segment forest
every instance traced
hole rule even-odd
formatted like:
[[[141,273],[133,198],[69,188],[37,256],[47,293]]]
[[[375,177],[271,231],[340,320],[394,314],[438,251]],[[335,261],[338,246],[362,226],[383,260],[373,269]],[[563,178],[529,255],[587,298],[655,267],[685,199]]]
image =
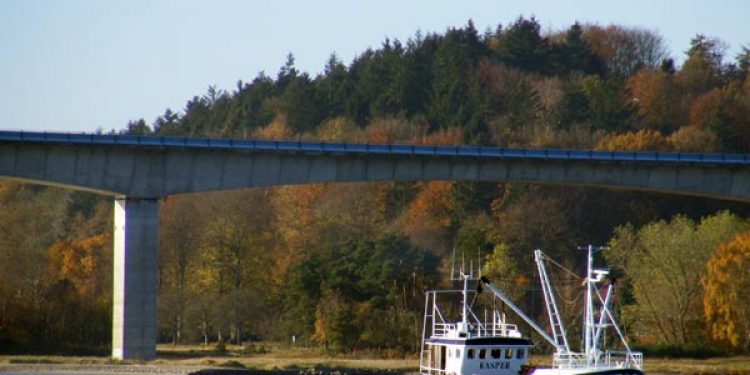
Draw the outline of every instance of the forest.
[[[543,313],[531,253],[538,247],[573,269],[582,270],[578,245],[610,245],[603,257],[621,281],[615,309],[635,347],[697,351],[707,348],[724,353],[750,352],[750,213],[745,203],[656,193],[516,183],[417,181],[286,186],[166,197],[160,204],[158,302],[159,342],[181,344],[250,343],[272,341],[324,348],[334,354],[368,349],[395,356],[418,352],[425,290],[449,285],[451,253],[483,258],[484,271],[536,317]],[[538,19],[522,18],[480,33],[471,22],[439,33],[417,34],[405,41],[385,39],[379,48],[364,50],[348,64],[332,53],[320,75],[298,71],[291,53],[274,77],[262,72],[247,82],[240,80],[231,92],[212,87],[188,100],[182,110],[168,109],[154,121],[135,120],[112,132],[124,134],[269,139],[291,139],[383,143],[491,145],[505,147],[750,153],[750,48],[735,56],[726,56],[726,45],[718,39],[696,34],[688,50],[672,55],[658,31],[614,25],[574,24],[560,31],[542,32]],[[1,180],[0,195],[0,353],[106,352],[111,342],[113,198],[105,196]],[[578,320],[571,309],[565,319]]]

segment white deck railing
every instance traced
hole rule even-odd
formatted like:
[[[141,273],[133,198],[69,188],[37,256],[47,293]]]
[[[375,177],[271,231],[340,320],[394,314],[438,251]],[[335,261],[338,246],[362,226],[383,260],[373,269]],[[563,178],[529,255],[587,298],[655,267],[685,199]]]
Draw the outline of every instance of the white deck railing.
[[[553,367],[558,368],[578,368],[596,366],[621,368],[630,367],[641,369],[642,367],[643,356],[641,352],[613,351],[607,350],[597,363],[590,363],[585,354],[581,353],[555,353],[553,359]]]
[[[496,324],[488,323],[484,324],[476,323],[470,325],[466,330],[467,338],[478,337],[513,337],[518,334],[518,327],[514,324]],[[449,337],[456,334],[458,331],[458,326],[454,323],[442,323],[434,322],[432,329],[432,337]]]

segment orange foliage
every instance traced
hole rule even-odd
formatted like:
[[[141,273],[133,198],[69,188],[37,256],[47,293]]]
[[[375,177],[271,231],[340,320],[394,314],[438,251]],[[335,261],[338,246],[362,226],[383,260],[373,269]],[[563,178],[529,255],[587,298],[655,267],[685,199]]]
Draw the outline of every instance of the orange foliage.
[[[750,233],[738,234],[733,240],[719,246],[707,264],[705,274],[701,281],[705,289],[703,303],[705,316],[711,338],[727,345],[732,349],[738,349],[750,345],[750,286],[750,274],[748,270],[750,266]]]
[[[59,281],[70,281],[81,296],[91,296],[96,294],[101,286],[97,284],[106,280],[97,280],[97,274],[103,268],[109,266],[105,263],[104,254],[111,246],[109,234],[101,234],[77,241],[58,241],[51,246],[48,251],[48,257],[47,274],[51,279]]]
[[[747,84],[743,85],[734,81],[720,88],[713,89],[695,99],[690,108],[690,125],[712,130],[722,139],[722,146],[733,152],[747,152],[750,148],[750,89]]]
[[[437,181],[425,183],[423,188],[410,203],[406,216],[405,231],[411,238],[414,243],[430,248],[436,248],[437,244],[430,242],[438,239],[441,233],[445,233],[447,228],[451,225],[450,214],[452,207],[451,194],[454,182]]]
[[[314,212],[315,205],[326,192],[327,186],[320,184],[310,184],[297,186],[286,186],[275,189],[272,201],[277,218],[278,232],[282,240],[280,245],[285,249],[279,252],[275,259],[276,264],[273,268],[272,279],[276,282],[283,282],[289,267],[307,256],[306,250],[315,246],[317,239]]]
[[[670,149],[669,144],[663,135],[659,132],[651,130],[644,129],[636,132],[628,132],[621,134],[610,135],[598,143],[595,148],[596,150],[617,151],[665,151]]]
[[[720,117],[719,119],[722,100],[722,94],[720,89],[714,89],[695,99],[690,106],[690,125],[698,127],[714,127],[719,125]]]
[[[256,130],[254,136],[259,139],[268,140],[285,140],[293,138],[293,133],[291,129],[287,124],[286,116],[282,114],[276,117],[271,123],[266,126]]]
[[[461,144],[461,133],[460,129],[456,128],[446,129],[438,131],[428,135],[422,136],[418,143],[428,145],[456,145]]]
[[[415,124],[399,118],[384,118],[375,120],[365,129],[365,134],[366,142],[382,144],[404,142],[418,138],[426,129],[424,125]]]
[[[630,77],[627,83],[627,86],[631,93],[633,98],[633,102],[637,105],[639,115],[644,121],[644,127],[648,129],[667,130],[681,124],[680,111],[676,98],[678,94],[676,85],[672,81],[672,76],[665,72],[661,71],[647,71],[643,70]]]

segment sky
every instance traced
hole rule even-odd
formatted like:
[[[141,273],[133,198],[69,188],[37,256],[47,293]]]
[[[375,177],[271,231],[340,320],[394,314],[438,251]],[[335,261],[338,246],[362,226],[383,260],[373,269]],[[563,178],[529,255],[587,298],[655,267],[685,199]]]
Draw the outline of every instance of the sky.
[[[658,32],[667,43],[672,57],[681,62],[692,37],[699,33],[721,39],[729,47],[726,55],[731,61],[743,46],[750,46],[750,0],[681,1],[633,0],[625,1],[583,0],[475,0],[445,1],[439,0],[317,1],[145,0],[0,0],[0,130],[88,132],[125,128],[128,121],[143,118],[150,124],[168,108],[181,113],[188,99],[206,94],[209,85],[228,91],[236,90],[238,80],[251,81],[261,70],[274,78],[290,52],[294,55],[296,67],[313,75],[321,73],[329,56],[334,53],[348,65],[356,55],[368,48],[378,48],[386,37],[405,41],[419,30],[424,34],[464,26],[471,18],[479,32],[511,23],[520,16],[535,16],[545,31],[562,31],[575,22],[639,27]]]

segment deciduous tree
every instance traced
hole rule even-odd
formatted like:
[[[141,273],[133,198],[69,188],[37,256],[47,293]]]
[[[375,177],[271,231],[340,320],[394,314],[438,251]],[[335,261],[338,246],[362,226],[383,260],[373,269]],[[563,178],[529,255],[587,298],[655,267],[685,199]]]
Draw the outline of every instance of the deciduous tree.
[[[705,293],[703,297],[703,309],[711,338],[727,346],[733,350],[750,349],[750,305],[746,302],[750,300],[750,274],[747,270],[750,265],[750,233],[741,233],[728,242],[720,244],[706,265],[705,273],[701,280]]]

